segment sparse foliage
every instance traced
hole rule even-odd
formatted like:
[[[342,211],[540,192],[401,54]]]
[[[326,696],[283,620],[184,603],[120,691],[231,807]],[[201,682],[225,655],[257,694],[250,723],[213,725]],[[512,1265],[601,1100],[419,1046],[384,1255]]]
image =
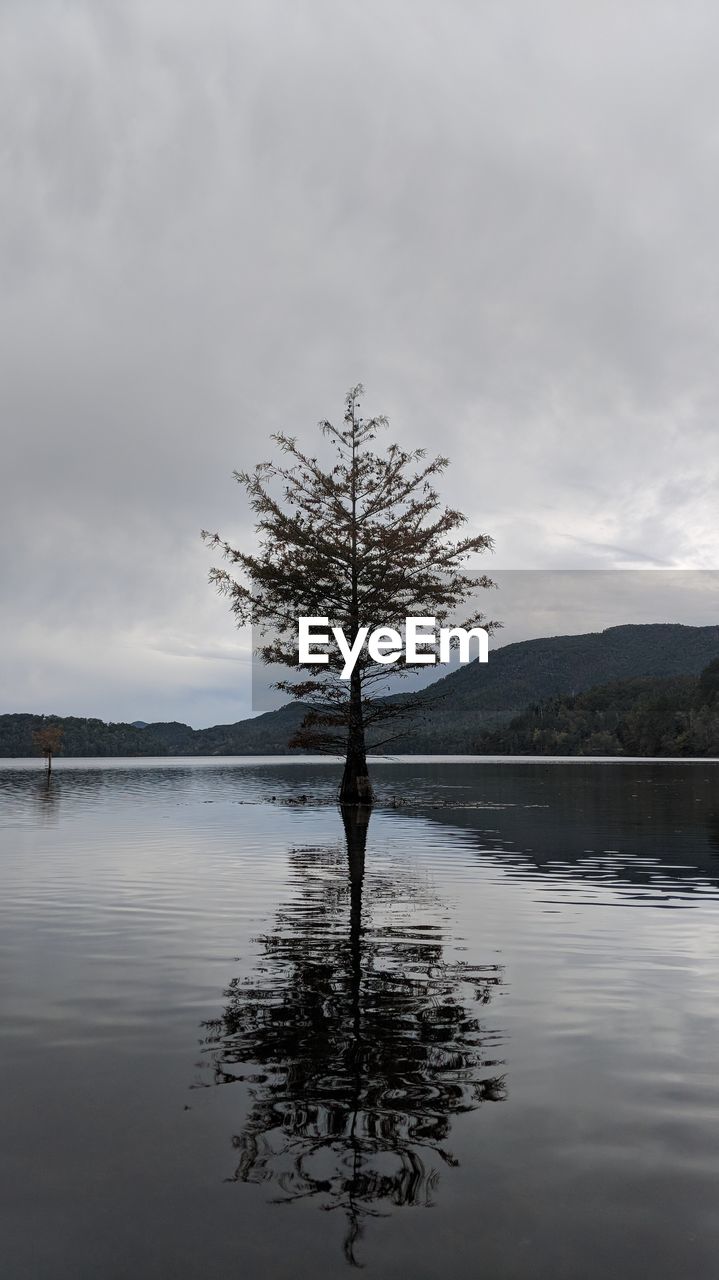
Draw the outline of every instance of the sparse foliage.
[[[49,723],[42,726],[32,733],[33,746],[38,753],[45,755],[47,762],[48,773],[51,773],[53,755],[59,751],[63,736],[63,729],[61,725]]]
[[[353,643],[361,626],[390,627],[402,632],[407,616],[434,616],[439,627],[449,621],[466,626],[490,626],[480,613],[460,621],[455,614],[477,588],[494,586],[488,577],[467,574],[465,560],[492,548],[488,534],[459,536],[465,515],[443,504],[434,484],[449,464],[443,455],[426,462],[424,450],[407,451],[394,442],[381,453],[370,448],[378,433],[388,425],[385,417],[360,418],[361,384],[346,395],[343,426],[321,421],[321,432],[334,448],[334,463],[326,465],[300,447],[295,438],[281,433],[272,436],[284,458],[259,464],[252,472],[234,472],[236,480],[245,488],[256,516],[259,550],[254,554],[236,549],[216,533],[202,535],[243,576],[239,581],[228,568],[212,568],[209,580],[228,597],[238,625],[253,623],[263,631],[262,660],[294,669],[298,668],[297,617],[326,615]],[[329,663],[305,678],[281,680],[276,686],[309,706],[302,728],[291,745],[317,750],[345,750],[346,764],[339,798],[345,803],[362,803],[372,799],[365,750],[365,730],[405,709],[377,695],[387,683],[387,667],[373,660],[365,650],[349,681],[339,679],[343,660],[333,645],[329,650]],[[405,674],[413,666],[399,663],[392,670]]]

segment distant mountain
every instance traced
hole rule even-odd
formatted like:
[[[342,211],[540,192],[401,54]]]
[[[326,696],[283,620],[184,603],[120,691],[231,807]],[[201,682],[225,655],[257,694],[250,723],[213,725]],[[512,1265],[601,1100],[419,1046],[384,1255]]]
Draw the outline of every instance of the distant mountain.
[[[488,664],[471,663],[456,670],[423,691],[421,712],[411,721],[411,746],[409,733],[392,748],[397,751],[450,753],[454,751],[474,751],[478,734],[487,728],[507,722],[529,706],[560,694],[574,694],[595,686],[640,677],[667,677],[699,674],[719,653],[719,626],[692,627],[675,624],[631,624],[609,628],[601,632],[538,639],[510,644],[491,651]]]
[[[131,727],[141,729],[147,727],[148,722],[140,720],[136,720],[131,723]]]
[[[450,673],[419,693],[419,709],[408,714],[401,732],[390,748],[394,752],[471,753],[480,749],[486,734],[511,721],[527,709],[562,695],[573,696],[592,688],[640,678],[664,679],[698,675],[719,653],[719,626],[692,627],[675,624],[617,626],[598,633],[537,639],[506,645],[491,651],[488,664],[471,663]],[[303,705],[291,702],[278,710],[235,723],[197,731],[177,721],[139,724],[107,724],[97,719],[46,717],[64,726],[63,756],[126,756],[283,754],[304,713]],[[0,716],[0,757],[33,756],[32,733],[44,717],[18,714]],[[395,703],[409,705],[408,694],[394,696]]]

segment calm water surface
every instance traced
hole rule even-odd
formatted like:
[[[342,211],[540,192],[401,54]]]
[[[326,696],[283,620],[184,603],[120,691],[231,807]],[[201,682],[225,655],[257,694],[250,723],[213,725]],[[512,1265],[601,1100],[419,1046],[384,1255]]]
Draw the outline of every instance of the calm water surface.
[[[710,1279],[719,1269],[719,764],[388,761],[374,766],[380,799],[367,826],[344,823],[333,803],[336,764],[245,760],[59,762],[48,786],[36,761],[0,765],[0,1073],[3,1273],[9,1280],[343,1276],[354,1263],[381,1280],[399,1277],[516,1280],[636,1277]]]

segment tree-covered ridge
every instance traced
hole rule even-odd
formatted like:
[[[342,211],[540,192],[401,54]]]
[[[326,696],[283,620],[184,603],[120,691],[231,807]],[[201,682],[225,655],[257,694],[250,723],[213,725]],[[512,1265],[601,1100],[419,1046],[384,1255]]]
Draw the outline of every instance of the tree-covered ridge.
[[[573,695],[601,685],[642,677],[661,678],[688,675],[697,676],[719,653],[719,626],[695,627],[665,623],[615,626],[600,632],[542,638],[510,644],[492,651],[487,665],[471,664],[460,668],[425,689],[422,712],[411,726],[411,734],[394,748],[399,751],[472,752],[482,731],[509,722],[529,707],[560,695]]]
[[[0,716],[0,757],[22,758],[37,755],[33,742],[33,733],[45,725],[56,724],[63,728],[63,739],[58,755],[70,757],[196,756],[234,754],[286,754],[289,737],[295,732],[304,713],[300,704],[232,725],[220,725],[198,731],[180,722],[155,722],[141,728],[125,723],[106,723],[99,719],[87,718],[9,714]]]
[[[699,677],[645,678],[613,683],[571,696],[558,697],[529,708],[508,725],[482,734],[474,746],[478,753],[587,756],[661,756],[719,757],[719,662],[717,658]]]
[[[47,726],[60,726],[64,732],[57,752],[58,756],[99,757],[180,754],[184,744],[192,754],[191,744],[194,732],[189,726],[179,723],[157,724],[141,729],[125,723],[108,723],[96,718],[45,716],[20,713],[0,716],[0,755],[4,757],[29,757],[37,754],[32,735]]]

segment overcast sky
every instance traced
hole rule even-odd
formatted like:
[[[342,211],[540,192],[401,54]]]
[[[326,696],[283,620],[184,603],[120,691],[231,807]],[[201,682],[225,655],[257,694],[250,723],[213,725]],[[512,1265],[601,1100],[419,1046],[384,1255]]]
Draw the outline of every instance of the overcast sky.
[[[248,543],[252,523],[231,473],[269,455],[269,432],[282,428],[312,442],[319,417],[341,417],[343,392],[362,379],[366,410],[390,415],[392,438],[451,455],[445,495],[497,541],[492,568],[714,568],[719,565],[717,520],[719,355],[719,8],[710,0],[565,0],[258,0],[0,0],[0,420],[2,424],[0,710],[96,715],[104,719],[179,718],[197,726],[240,718],[251,709],[247,643],[205,581],[212,558],[198,537],[203,526]],[[659,592],[655,620],[675,619]]]

